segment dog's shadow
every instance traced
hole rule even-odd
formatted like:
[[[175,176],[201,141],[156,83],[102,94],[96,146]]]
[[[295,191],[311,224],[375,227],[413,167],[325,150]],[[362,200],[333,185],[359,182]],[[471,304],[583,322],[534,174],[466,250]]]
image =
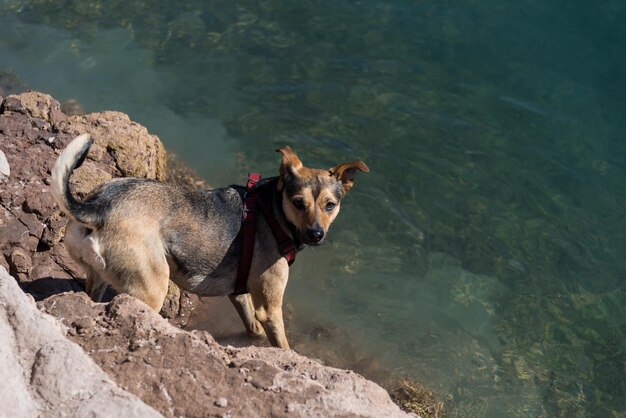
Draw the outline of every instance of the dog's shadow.
[[[67,292],[85,292],[85,279],[73,279],[49,277],[45,277],[36,280],[25,282],[20,282],[20,285],[23,291],[33,296],[36,301],[41,301],[51,296]],[[103,302],[109,302],[116,294],[114,290],[109,287],[104,295]]]

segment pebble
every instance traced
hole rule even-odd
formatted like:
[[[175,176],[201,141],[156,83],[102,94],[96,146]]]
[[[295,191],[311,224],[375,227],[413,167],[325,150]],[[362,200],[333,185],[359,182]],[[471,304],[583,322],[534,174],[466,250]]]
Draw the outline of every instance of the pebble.
[[[226,398],[222,397],[221,397],[216,401],[214,402],[215,406],[224,408],[228,406],[228,401]]]

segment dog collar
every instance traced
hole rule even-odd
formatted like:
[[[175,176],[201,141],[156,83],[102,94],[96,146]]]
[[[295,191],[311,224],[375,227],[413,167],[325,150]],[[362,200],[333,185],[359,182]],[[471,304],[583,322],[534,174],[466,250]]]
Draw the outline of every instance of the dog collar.
[[[257,186],[262,177],[257,173],[249,173],[245,192],[243,196],[243,244],[242,253],[239,262],[236,280],[234,295],[242,294],[248,292],[247,283],[252,261],[255,238],[258,221],[258,213],[260,212],[270,227],[278,246],[280,254],[285,258],[290,267],[295,260],[297,248],[292,239],[282,228],[273,213],[270,199],[271,193],[263,193],[267,186]]]

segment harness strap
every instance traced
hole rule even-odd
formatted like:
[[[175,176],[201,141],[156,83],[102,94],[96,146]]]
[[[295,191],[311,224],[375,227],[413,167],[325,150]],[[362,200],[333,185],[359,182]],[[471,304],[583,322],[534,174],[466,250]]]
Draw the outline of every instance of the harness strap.
[[[247,279],[250,271],[258,219],[258,214],[256,200],[254,194],[256,183],[260,180],[261,176],[257,173],[249,173],[246,189],[243,201],[243,244],[242,253],[240,257],[239,262],[235,286],[235,295],[247,293]]]
[[[280,253],[287,261],[289,266],[294,263],[297,250],[293,241],[284,231],[274,216],[269,202],[264,193],[257,193],[256,185],[260,181],[261,177],[258,173],[249,173],[246,189],[243,200],[243,244],[242,253],[239,262],[235,286],[234,296],[248,292],[247,283],[252,261],[255,238],[258,221],[258,213],[260,212],[268,223],[278,245]]]

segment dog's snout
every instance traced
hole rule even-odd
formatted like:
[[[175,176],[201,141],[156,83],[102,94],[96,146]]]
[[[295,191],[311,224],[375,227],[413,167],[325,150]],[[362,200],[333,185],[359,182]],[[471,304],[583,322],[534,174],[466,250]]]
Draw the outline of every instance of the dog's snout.
[[[307,230],[307,234],[310,239],[314,242],[320,242],[324,237],[324,232],[321,227],[313,227],[308,229]]]

